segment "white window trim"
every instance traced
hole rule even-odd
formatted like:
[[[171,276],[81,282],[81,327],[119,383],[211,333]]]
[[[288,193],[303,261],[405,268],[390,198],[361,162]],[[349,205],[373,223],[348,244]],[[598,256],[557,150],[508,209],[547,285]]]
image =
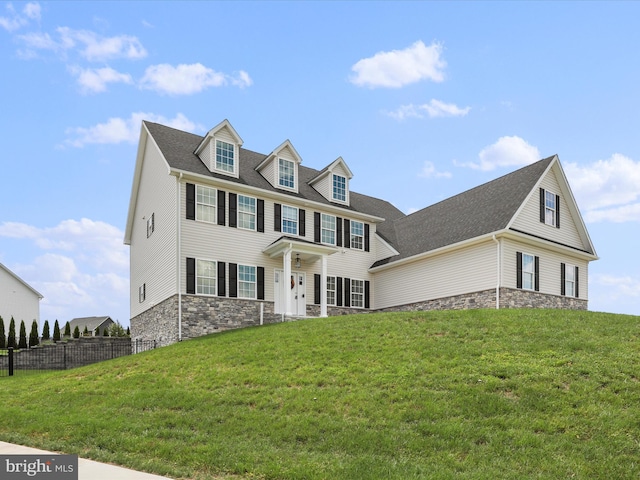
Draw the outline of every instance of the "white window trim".
[[[155,229],[155,213],[152,213],[150,217],[147,220],[147,238],[148,238],[154,233]]]
[[[244,230],[253,231],[257,231],[257,197],[242,194],[238,194],[237,197],[236,213],[237,215],[237,228]],[[240,211],[240,197],[250,198],[254,200],[254,210],[253,214],[248,213]],[[248,215],[253,215],[253,228],[247,228],[240,225],[240,213]]]
[[[326,299],[328,307],[329,306],[334,306],[336,305],[337,295],[337,277],[335,276],[328,276],[326,277],[327,285],[327,295]],[[329,280],[333,278],[333,284],[334,288],[333,289],[329,289]],[[329,292],[333,292],[333,297],[334,301],[332,302],[329,301]]]
[[[575,272],[576,266],[567,263],[565,266],[565,274],[564,272],[565,280],[564,290],[565,292],[565,296],[568,297],[576,298],[575,291],[576,280],[575,276]],[[569,293],[568,285],[571,284],[571,293]],[[569,272],[573,279],[571,280],[567,279],[569,278]]]
[[[364,222],[354,220],[350,220],[350,248],[355,250],[364,251],[364,232],[365,228],[364,226]],[[357,235],[353,234],[354,224],[362,224],[362,235]],[[354,237],[358,237],[362,240],[360,241],[361,247],[354,247]]]
[[[277,165],[275,171],[276,169],[276,184],[277,188],[295,192],[297,192],[297,185],[298,179],[297,164],[295,161],[291,160],[281,157],[276,157],[276,161]],[[280,182],[281,177],[280,173],[280,161],[288,162],[288,163],[292,164],[293,172],[293,186],[291,187],[283,185]]]
[[[236,289],[238,296],[237,298],[248,299],[257,299],[258,278],[258,268],[256,265],[238,264],[237,267],[237,282]],[[241,281],[240,276],[240,267],[244,267],[253,268],[255,281],[251,282],[245,281]],[[242,296],[241,291],[240,284],[242,283],[253,284],[254,288],[253,289],[254,294],[252,297]]]
[[[350,307],[352,308],[365,309],[365,280],[361,279],[350,279],[350,286],[349,290],[350,296]],[[362,286],[362,293],[354,293],[354,282],[361,282]],[[358,306],[354,305],[354,295],[360,296],[362,305]]]
[[[554,192],[545,189],[545,220],[544,224],[549,226],[556,227],[556,214],[558,206],[556,204],[558,197]],[[547,207],[547,195],[553,196],[554,208]],[[548,216],[546,212],[551,211],[552,213],[550,221],[548,221]]]
[[[195,220],[206,223],[217,224],[217,189],[215,188],[202,185],[196,185],[195,200]],[[213,205],[205,204],[198,202],[198,190],[204,188],[212,190],[213,192],[212,199],[213,197]],[[213,208],[213,220],[205,220],[199,217],[199,212],[198,205],[205,205],[209,207]]]
[[[299,224],[299,208],[294,206],[282,204],[281,207],[281,233],[284,233],[288,235],[293,235],[298,236],[300,231]],[[285,208],[290,208],[295,210],[295,221],[296,229],[295,233],[289,232],[285,230],[285,219],[284,212]]]
[[[144,283],[140,286],[139,287],[139,303],[141,303],[145,302],[146,298],[146,283]]]
[[[321,213],[320,224],[320,239],[322,244],[334,246],[336,245],[337,225],[337,220],[336,216],[328,214]],[[324,227],[323,217],[329,217],[333,218],[333,223],[334,225],[333,230]],[[333,242],[328,242],[324,241],[323,231],[333,231]]]
[[[522,289],[524,290],[535,291],[535,255],[522,252],[522,263],[521,267],[522,273]],[[531,273],[525,270],[525,256],[528,256],[532,258],[532,263],[531,261],[532,269]],[[525,287],[525,275],[531,275],[531,287]]]
[[[218,283],[217,272],[218,264],[217,266],[217,261],[208,259],[196,258],[195,261],[196,262],[195,269],[195,294],[200,296],[213,297],[217,296]],[[213,286],[214,293],[210,294],[211,293],[203,293],[199,292],[199,286],[198,264],[200,262],[209,262],[214,264],[213,269],[214,288]]]
[[[332,173],[331,180],[331,186],[330,184],[331,192],[331,197],[333,201],[343,204],[349,204],[349,180],[346,176]],[[339,177],[344,179],[344,199],[336,198],[335,193],[334,185],[335,177]]]
[[[212,154],[212,159],[213,167],[214,171],[227,175],[232,175],[237,177],[238,163],[238,147],[235,143],[229,142],[225,140],[216,138],[214,137],[212,144],[213,151]],[[224,143],[233,147],[233,169],[230,171],[222,168],[218,168],[217,153],[217,148],[218,142]]]

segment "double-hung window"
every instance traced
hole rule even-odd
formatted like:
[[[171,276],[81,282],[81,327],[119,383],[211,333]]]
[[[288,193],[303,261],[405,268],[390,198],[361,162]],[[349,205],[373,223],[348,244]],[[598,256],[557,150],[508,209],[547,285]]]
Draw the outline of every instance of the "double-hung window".
[[[216,169],[221,171],[233,173],[235,168],[235,150],[234,145],[220,140],[216,140]]]
[[[571,265],[566,265],[565,270],[565,295],[567,296],[576,297],[575,293],[576,277],[575,275],[576,271],[575,267]]]
[[[256,267],[254,266],[238,265],[238,297],[241,298],[256,299]]]
[[[286,160],[279,157],[278,167],[279,165],[278,174],[278,185],[282,187],[291,189],[295,189],[295,165],[293,161]]]
[[[327,305],[336,305],[336,276],[327,276]]]
[[[237,215],[238,219],[237,224],[238,228],[252,230],[256,229],[256,198],[242,195],[238,195],[237,200]]]
[[[364,308],[364,286],[365,282],[363,280],[351,279],[351,306],[357,308]]]
[[[535,260],[534,256],[526,254],[522,254],[522,288],[525,289],[534,290],[535,282]]]
[[[549,191],[545,191],[545,222],[547,225],[556,226],[556,213],[557,207],[556,202],[557,198],[555,194]]]
[[[337,201],[344,202],[346,201],[346,177],[334,174],[333,177],[333,187],[332,189],[333,199]]]
[[[282,232],[294,235],[298,235],[298,208],[282,205]]]
[[[354,249],[363,250],[364,246],[364,224],[361,222],[351,220],[350,224],[351,234],[351,248]]]
[[[213,188],[197,185],[196,188],[196,220],[212,223],[216,223],[216,199],[217,193],[215,189]]]
[[[336,217],[331,215],[321,214],[321,242],[324,244],[335,245],[336,241]]]
[[[204,295],[216,295],[216,261],[198,260],[196,262],[196,293]]]

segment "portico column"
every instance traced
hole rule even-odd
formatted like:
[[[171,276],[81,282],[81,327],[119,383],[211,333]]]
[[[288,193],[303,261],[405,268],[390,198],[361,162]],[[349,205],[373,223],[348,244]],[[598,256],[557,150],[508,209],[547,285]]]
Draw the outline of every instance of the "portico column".
[[[328,258],[326,254],[323,254],[321,260],[321,275],[320,296],[321,294],[320,303],[320,317],[327,317],[327,258]]]
[[[282,288],[284,288],[284,293],[283,297],[284,301],[284,307],[285,315],[292,316],[291,307],[291,290],[290,286],[291,278],[291,260],[292,248],[290,247],[284,251],[283,258],[283,267],[284,277],[282,283]]]

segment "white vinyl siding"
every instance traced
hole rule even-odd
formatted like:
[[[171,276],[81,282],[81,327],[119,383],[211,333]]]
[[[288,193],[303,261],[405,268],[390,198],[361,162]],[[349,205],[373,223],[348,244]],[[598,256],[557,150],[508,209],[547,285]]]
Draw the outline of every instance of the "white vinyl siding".
[[[313,183],[313,188],[320,193],[323,197],[329,201],[347,205],[349,204],[349,181],[348,172],[343,168],[341,164],[337,164],[330,172],[316,182]],[[337,176],[344,178],[344,185],[345,189],[344,194],[344,199],[341,200],[334,195],[334,177]]]
[[[217,131],[212,138],[207,141],[207,143],[199,154],[199,157],[210,171],[236,177],[238,176],[238,163],[239,149],[231,132],[225,127]]]
[[[516,218],[513,223],[512,228],[573,247],[586,250],[587,246],[583,244],[575,224],[571,216],[567,202],[561,190],[555,174],[552,168],[542,180],[539,186],[546,191],[557,193],[560,197],[560,202],[558,206],[560,210],[560,228],[552,228],[548,225],[540,221],[540,194],[538,188],[534,188],[524,206]]]
[[[24,320],[26,328],[30,328],[33,320],[40,322],[39,309],[39,298],[37,294],[5,269],[0,266],[0,315],[4,321],[5,335],[7,335],[11,318],[13,317],[16,323],[16,336],[19,332],[20,322]],[[53,328],[52,320],[49,319],[51,328]]]
[[[496,288],[497,282],[497,248],[495,242],[490,241],[434,256],[396,267],[382,270],[375,273],[374,292],[375,303],[371,306],[375,309],[407,304]]]
[[[177,292],[176,275],[177,268],[176,261],[176,192],[177,184],[176,177],[167,175],[167,165],[152,141],[148,141],[146,144],[137,200],[131,234],[130,257],[130,307],[131,317],[135,317],[152,306],[158,304]],[[147,221],[142,217],[153,211],[154,223],[153,235],[147,237]],[[138,287],[145,284],[145,302],[139,302]]]
[[[579,267],[579,299],[588,299],[588,262],[570,254],[563,254],[554,250],[549,250],[531,245],[523,245],[514,240],[502,239],[501,286],[515,289],[517,285],[517,267],[516,252],[521,252],[539,257],[539,292],[544,294],[561,295],[561,262]]]

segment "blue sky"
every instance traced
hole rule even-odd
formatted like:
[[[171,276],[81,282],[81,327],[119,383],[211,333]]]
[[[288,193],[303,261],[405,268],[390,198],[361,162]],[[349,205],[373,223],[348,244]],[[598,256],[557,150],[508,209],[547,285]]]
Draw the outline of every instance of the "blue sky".
[[[353,171],[352,190],[387,199],[407,214],[550,155],[558,153],[600,259],[590,265],[589,297],[591,310],[640,315],[640,259],[636,252],[640,230],[640,78],[639,2],[168,2],[1,2],[0,6],[0,146],[3,180],[0,187],[0,261],[42,293],[41,321],[105,314],[129,325],[128,252],[123,239],[141,119],[146,119],[201,134],[227,118],[242,137],[246,148],[266,154],[289,138],[308,167],[321,169],[341,155]]]

